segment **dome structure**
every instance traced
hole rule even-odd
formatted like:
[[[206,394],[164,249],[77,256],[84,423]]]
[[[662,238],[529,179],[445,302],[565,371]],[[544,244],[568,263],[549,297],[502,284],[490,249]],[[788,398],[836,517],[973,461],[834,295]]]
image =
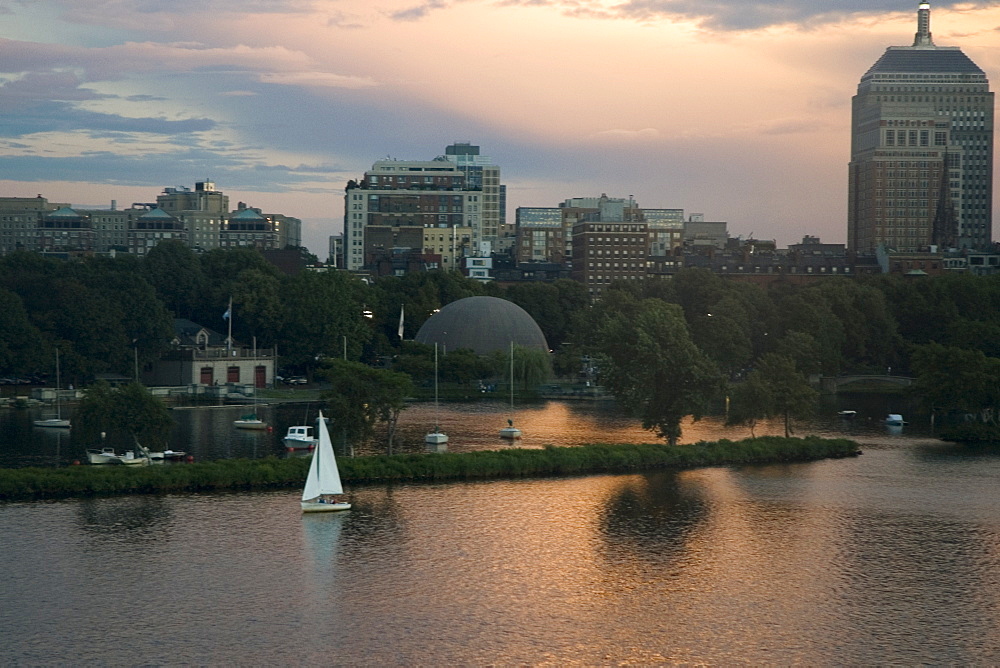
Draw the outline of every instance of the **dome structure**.
[[[507,350],[512,342],[518,346],[537,349],[548,352],[549,348],[543,333],[532,317],[523,309],[512,302],[495,297],[477,296],[458,300],[447,305],[425,322],[415,337],[416,342],[431,345],[437,343],[447,350],[470,349],[481,356],[497,350]]]

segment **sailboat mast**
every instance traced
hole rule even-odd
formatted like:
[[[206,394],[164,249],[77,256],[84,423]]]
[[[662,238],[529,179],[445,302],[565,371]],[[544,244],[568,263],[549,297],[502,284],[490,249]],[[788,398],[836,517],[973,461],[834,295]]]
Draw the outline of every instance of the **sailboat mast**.
[[[56,363],[56,397],[57,419],[61,419],[61,402],[60,389],[61,387],[60,370],[59,349],[57,347],[55,351]]]
[[[513,411],[513,396],[514,392],[513,390],[514,376],[514,353],[513,340],[510,343],[510,401],[511,414]]]

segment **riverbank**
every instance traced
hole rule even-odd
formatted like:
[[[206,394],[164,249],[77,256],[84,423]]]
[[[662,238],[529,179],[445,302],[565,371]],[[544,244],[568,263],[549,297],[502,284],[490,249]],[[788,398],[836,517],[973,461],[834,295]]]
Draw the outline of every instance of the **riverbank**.
[[[657,444],[617,445],[599,444],[575,447],[517,448],[466,453],[438,453],[342,458],[338,460],[344,482],[349,485],[418,481],[437,481],[605,473],[625,473],[656,469],[684,469],[708,466],[735,466],[808,461],[858,455],[858,444],[848,439],[762,437],[735,442],[726,440],[670,447]],[[0,500],[22,500],[141,494],[292,488],[302,485],[309,465],[309,458],[269,459],[244,459],[139,467],[75,466],[63,468],[0,469]]]

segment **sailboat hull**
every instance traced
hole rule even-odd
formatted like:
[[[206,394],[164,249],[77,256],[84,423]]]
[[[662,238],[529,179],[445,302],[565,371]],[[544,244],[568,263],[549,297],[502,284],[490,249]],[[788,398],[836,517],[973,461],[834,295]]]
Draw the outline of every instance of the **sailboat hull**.
[[[322,503],[307,501],[300,502],[303,513],[318,512],[326,512],[343,511],[351,509],[352,505],[349,503],[344,502],[340,503]]]
[[[49,428],[63,428],[67,429],[71,427],[70,421],[66,419],[54,418],[48,419],[36,420],[33,422],[34,426]]]
[[[444,444],[448,442],[448,437],[446,434],[439,432],[428,433],[425,437],[425,443],[433,445],[437,445]]]
[[[518,428],[512,427],[508,427],[500,430],[500,437],[503,438],[513,440],[520,439],[522,434]]]
[[[266,422],[259,420],[248,420],[240,419],[234,421],[234,427],[239,429],[256,430],[265,430],[269,427]]]

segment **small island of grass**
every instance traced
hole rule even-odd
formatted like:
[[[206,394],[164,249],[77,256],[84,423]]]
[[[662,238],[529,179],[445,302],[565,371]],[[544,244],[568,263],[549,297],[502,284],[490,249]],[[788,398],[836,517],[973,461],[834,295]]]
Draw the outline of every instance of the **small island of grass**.
[[[737,441],[701,442],[689,445],[667,446],[660,444],[599,444],[575,447],[518,448],[492,451],[388,455],[339,459],[342,478],[347,485],[380,484],[396,482],[465,480],[607,473],[629,473],[660,469],[686,469],[709,466],[733,466],[799,462],[859,455],[859,444],[847,439],[761,437]],[[135,468],[80,466],[61,468],[0,469],[0,500],[24,500],[103,496],[294,488],[303,484],[309,463],[309,458],[268,458],[256,460],[240,459]]]

